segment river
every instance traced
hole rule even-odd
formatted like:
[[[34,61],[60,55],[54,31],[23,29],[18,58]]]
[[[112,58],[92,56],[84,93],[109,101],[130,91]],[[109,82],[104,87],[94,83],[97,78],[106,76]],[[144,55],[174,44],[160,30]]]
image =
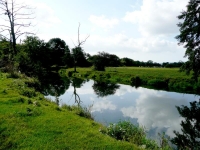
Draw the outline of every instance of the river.
[[[59,95],[59,104],[76,105],[75,100],[74,89],[81,100],[81,106],[86,107],[91,107],[91,112],[95,120],[96,121],[106,125],[110,123],[116,123],[121,120],[128,120],[133,123],[145,127],[148,137],[154,139],[158,139],[158,133],[166,132],[164,133],[170,137],[174,137],[174,130],[181,132],[181,128],[180,124],[182,119],[177,111],[176,106],[189,106],[189,102],[195,101],[199,100],[200,96],[191,94],[185,94],[173,92],[169,92],[160,90],[156,90],[139,87],[137,88],[127,85],[98,82],[92,80],[88,80],[79,83],[78,85],[73,82],[69,85],[68,89],[61,95]],[[48,96],[52,99],[54,97]]]

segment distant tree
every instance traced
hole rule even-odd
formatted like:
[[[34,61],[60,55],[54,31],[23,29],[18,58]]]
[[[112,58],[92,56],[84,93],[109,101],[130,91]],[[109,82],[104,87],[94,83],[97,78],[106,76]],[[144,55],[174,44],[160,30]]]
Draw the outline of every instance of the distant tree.
[[[151,60],[149,60],[146,62],[146,66],[151,67],[153,66],[153,61]]]
[[[122,58],[121,61],[121,65],[124,66],[134,66],[134,61],[132,59],[125,57],[126,58]]]
[[[174,131],[174,132],[176,136],[172,139],[172,144],[173,142],[176,146],[177,144],[178,149],[183,150],[190,149],[195,150],[199,150],[200,148],[200,110],[200,102],[194,101],[195,102],[190,102],[190,107],[187,106],[177,107],[179,113],[184,119],[181,123],[182,129],[182,133],[181,133]]]
[[[83,67],[88,67],[89,65],[89,63],[86,58],[86,56],[87,58],[86,53],[84,53],[83,49],[80,47],[76,47],[71,50],[73,58],[74,57],[76,61],[75,68],[76,66]]]
[[[17,54],[17,46],[16,48],[17,43],[18,42],[16,42],[19,37],[24,34],[32,34],[34,33],[24,31],[23,28],[32,26],[30,22],[25,23],[26,20],[29,20],[34,18],[32,17],[33,13],[29,11],[32,10],[27,5],[15,3],[17,2],[14,0],[0,0],[0,15],[2,15],[2,17],[5,23],[4,24],[0,24],[1,29],[0,30],[0,37],[2,37],[6,39],[10,42],[11,47],[9,47],[10,54],[9,58],[10,60],[8,61],[12,64],[10,65],[14,65],[14,56],[18,55]]]
[[[181,69],[182,70],[186,71],[187,75],[188,73],[189,75],[190,71],[193,71],[193,77],[197,82],[200,71],[200,13],[199,15],[200,9],[200,1],[198,0],[190,0],[187,6],[187,10],[186,11],[182,11],[180,16],[179,14],[178,18],[183,22],[179,22],[178,25],[180,32],[180,33],[176,38],[179,42],[179,44],[183,44],[186,49],[185,56],[186,57],[188,57],[188,61],[185,63]]]
[[[99,52],[98,54],[93,56],[93,62],[94,70],[103,71],[105,71],[105,68],[108,63],[109,58],[109,54],[105,52]]]
[[[69,61],[67,60],[70,59],[71,55],[70,57],[70,52],[69,48],[66,44],[64,40],[62,40],[59,38],[53,38],[49,40],[47,44],[48,44],[51,55],[51,61],[52,65],[61,66],[67,65],[65,64]]]
[[[120,65],[120,58],[117,56],[113,54],[109,54],[108,59],[107,65],[105,66],[114,67],[119,67]]]
[[[77,40],[78,45],[75,46],[72,50],[72,54],[74,62],[74,72],[76,72],[77,62],[77,61],[79,54],[82,54],[81,51],[82,50],[81,45],[83,45],[89,37],[89,35],[84,39],[86,40],[80,41],[79,35],[80,36],[79,34],[80,24],[79,22],[78,31],[78,42]]]
[[[117,56],[113,54],[111,54],[104,52],[100,52],[96,55],[94,55],[90,57],[88,61],[93,64],[95,70],[101,71],[105,71],[105,67],[119,67],[121,65],[120,58]]]
[[[184,62],[180,61],[178,62],[172,62],[174,63],[164,62],[162,63],[162,67],[171,68],[181,68],[179,67],[183,66]]]
[[[30,76],[36,76],[40,74],[40,75],[49,71],[51,67],[51,54],[49,49],[46,43],[42,40],[41,40],[37,37],[28,36],[23,42],[20,47],[20,52],[17,56],[17,59],[19,63],[19,70],[24,73]]]

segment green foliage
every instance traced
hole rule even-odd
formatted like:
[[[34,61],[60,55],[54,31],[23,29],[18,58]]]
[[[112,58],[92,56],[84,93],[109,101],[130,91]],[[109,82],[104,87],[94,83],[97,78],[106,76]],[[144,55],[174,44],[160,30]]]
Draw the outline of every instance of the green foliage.
[[[171,147],[169,141],[170,143],[170,137],[165,134],[165,132],[161,133],[163,134],[159,133],[158,134],[158,135],[160,139],[159,138],[160,142],[160,147],[164,150],[170,150],[173,148]]]
[[[45,74],[50,68],[52,64],[51,61],[51,54],[49,49],[46,43],[42,40],[41,40],[37,37],[27,37],[24,41],[22,45],[20,47],[20,51],[17,57],[18,57],[19,66],[19,70],[27,75],[32,76],[36,76],[41,74]]]
[[[19,72],[13,71],[15,72],[12,72],[8,74],[7,73],[7,78],[13,78],[18,79],[21,78],[19,79],[25,78],[27,77],[23,74]]]
[[[179,31],[180,29],[180,34],[176,36],[176,38],[179,42],[179,44],[184,44],[185,49],[186,47],[185,57],[189,58],[188,59],[188,61],[182,66],[181,70],[185,71],[189,74],[192,70],[193,72],[193,77],[197,82],[200,72],[200,67],[199,69],[200,63],[200,61],[199,56],[200,58],[199,48],[200,28],[199,19],[198,14],[199,16],[199,1],[195,0],[190,0],[187,6],[187,10],[186,11],[182,11],[180,15],[177,17],[182,21],[178,23]]]
[[[176,146],[177,144],[178,149],[184,150],[186,149],[190,149],[199,150],[200,148],[200,140],[199,142],[200,136],[200,102],[194,101],[195,102],[190,102],[190,107],[187,106],[177,107],[177,109],[179,113],[184,119],[181,123],[182,129],[182,133],[175,131],[174,132],[176,136],[172,139],[172,141]]]
[[[167,88],[168,87],[168,83],[167,85],[166,81],[159,79],[151,79],[149,80],[148,80],[147,84],[154,87],[159,88]]]
[[[147,140],[145,129],[141,127],[137,126],[133,124],[128,121],[119,121],[119,122],[115,124],[111,124],[106,128],[101,129],[100,132],[101,132],[110,136],[118,140],[126,141],[137,144],[139,146],[146,147],[144,148],[151,149],[158,149],[158,147],[155,141],[148,139]]]
[[[87,56],[87,55],[82,48],[83,47],[78,46],[76,47],[71,50],[71,54],[73,59],[72,60],[74,68],[74,72],[76,72],[76,68],[77,66],[82,67],[86,67],[91,66],[89,62],[88,62],[86,58]]]
[[[61,38],[53,38],[49,40],[47,44],[49,49],[49,53],[51,53],[50,57],[50,61],[49,63],[53,64],[51,65],[62,66],[66,66],[64,65],[72,66],[70,62],[72,61],[72,59],[70,53],[69,47],[66,45],[65,41],[60,39]]]
[[[94,67],[93,68],[94,70],[101,71],[105,71],[105,67],[108,66],[116,67],[120,66],[120,61],[119,57],[115,56],[117,55],[107,53],[105,52],[99,52],[98,54],[91,57],[90,56],[90,60]]]
[[[137,87],[141,85],[141,81],[140,77],[136,76],[137,77],[131,77],[130,80],[132,86],[136,86]]]

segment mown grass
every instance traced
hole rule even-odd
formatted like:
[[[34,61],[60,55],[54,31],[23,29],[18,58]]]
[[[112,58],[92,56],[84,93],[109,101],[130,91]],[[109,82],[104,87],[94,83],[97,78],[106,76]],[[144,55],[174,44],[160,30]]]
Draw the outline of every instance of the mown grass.
[[[92,68],[77,68],[77,73],[73,74],[73,76],[85,78],[88,78],[96,80],[101,80],[108,81],[116,83],[126,84],[134,86],[141,86],[149,88],[161,89],[163,90],[179,92],[188,93],[199,94],[200,92],[200,82],[196,83],[192,78],[192,75],[187,75],[183,72],[179,72],[179,68],[155,68],[133,67],[108,67],[107,66],[106,71],[93,71]],[[67,75],[71,74],[72,70],[74,69],[67,69]],[[61,72],[65,72],[63,69]]]
[[[44,98],[44,96],[38,92],[32,87],[29,86],[36,82],[33,79],[25,77],[15,78],[8,78],[8,75],[0,73],[0,150],[8,150],[17,149],[23,150],[32,149],[43,149],[41,150],[49,149],[53,150],[56,149],[64,149],[69,150],[73,149],[77,150],[98,149],[139,149],[138,147],[131,143],[119,141],[101,133],[98,130],[103,126],[93,121],[80,116],[77,112],[70,108],[65,106],[63,107],[58,107],[55,103],[51,102]]]

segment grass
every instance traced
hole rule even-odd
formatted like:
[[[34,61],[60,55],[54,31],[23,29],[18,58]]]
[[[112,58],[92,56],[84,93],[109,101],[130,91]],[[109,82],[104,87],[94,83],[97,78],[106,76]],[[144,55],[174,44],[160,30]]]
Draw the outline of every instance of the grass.
[[[64,149],[68,150],[79,149],[87,150],[98,149],[112,149],[141,149],[134,144],[124,141],[120,141],[110,137],[98,131],[103,126],[90,119],[86,119],[85,117],[80,117],[83,110],[73,111],[75,109],[64,106],[59,108],[56,104],[45,99],[43,95],[38,92],[32,87],[30,86],[33,81],[29,78],[20,76],[15,78],[7,78],[10,77],[6,74],[0,73],[0,149],[2,150],[7,149],[11,150],[13,149],[17,150],[38,149]]]
[[[178,68],[155,68],[133,67],[108,67],[107,66],[106,71],[94,71],[90,68],[77,68],[78,73],[74,73],[73,76],[98,80],[108,81],[116,83],[126,84],[134,86],[140,86],[149,88],[160,89],[164,90],[171,91],[186,93],[191,93],[196,94],[200,93],[200,83],[196,83],[191,79],[191,75],[187,76],[184,72],[180,72]],[[67,75],[74,69],[68,69],[66,75]],[[60,71],[64,73],[64,70]]]

